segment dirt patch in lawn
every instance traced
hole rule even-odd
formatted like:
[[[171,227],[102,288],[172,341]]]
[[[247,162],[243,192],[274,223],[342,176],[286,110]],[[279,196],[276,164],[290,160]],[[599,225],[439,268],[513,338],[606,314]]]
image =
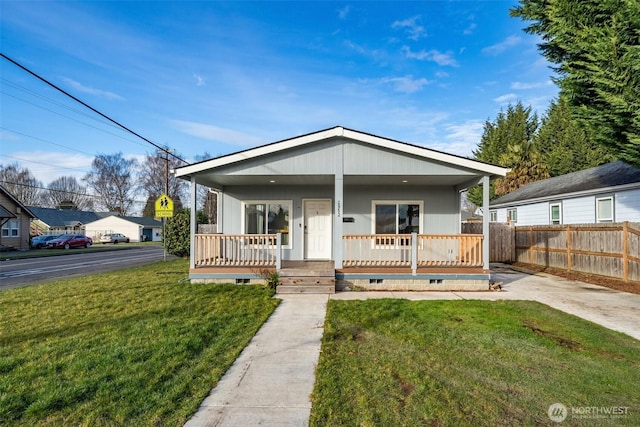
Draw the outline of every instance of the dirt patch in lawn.
[[[523,263],[514,263],[513,266],[524,270],[536,272],[541,272],[550,274],[572,280],[598,285],[625,292],[640,294],[640,282],[625,282],[625,281],[609,277],[571,271],[571,272],[561,269],[534,265]]]

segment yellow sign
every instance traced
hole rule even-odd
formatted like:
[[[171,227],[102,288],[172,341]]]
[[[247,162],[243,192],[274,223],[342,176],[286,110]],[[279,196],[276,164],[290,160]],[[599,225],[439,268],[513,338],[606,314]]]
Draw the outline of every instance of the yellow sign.
[[[160,218],[173,217],[174,205],[173,200],[165,194],[163,194],[156,200],[155,205],[155,217]]]

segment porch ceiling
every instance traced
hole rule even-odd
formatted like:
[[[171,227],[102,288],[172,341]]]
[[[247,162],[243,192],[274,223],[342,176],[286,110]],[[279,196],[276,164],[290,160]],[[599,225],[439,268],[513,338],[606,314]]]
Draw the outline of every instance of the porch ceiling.
[[[328,175],[223,175],[203,174],[197,176],[197,183],[214,188],[220,188],[228,186],[269,185],[277,186],[282,185],[324,185],[334,186],[334,175]],[[408,174],[404,175],[344,175],[344,185],[352,185],[375,186],[381,185],[430,186],[457,186],[470,180],[471,175],[415,175]]]

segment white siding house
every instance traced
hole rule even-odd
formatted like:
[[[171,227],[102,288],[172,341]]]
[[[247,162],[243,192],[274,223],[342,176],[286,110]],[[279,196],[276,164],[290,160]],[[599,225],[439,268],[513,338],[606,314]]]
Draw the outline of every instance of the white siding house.
[[[518,226],[561,224],[584,224],[610,222],[640,222],[640,170],[622,162],[618,161],[593,168],[531,183],[491,202],[490,211],[497,222],[511,222]]]
[[[175,169],[177,176],[191,182],[191,232],[190,277],[192,281],[234,281],[241,283],[258,278],[256,271],[263,265],[286,274],[284,266],[309,266],[316,262],[329,266],[331,279],[339,283],[381,289],[460,289],[467,286],[485,290],[489,280],[488,235],[489,227],[487,218],[481,235],[461,234],[460,193],[472,185],[483,184],[485,208],[489,209],[488,196],[489,180],[507,174],[504,168],[341,127],[334,127]],[[196,185],[205,185],[218,192],[218,234],[197,234],[195,213]]]
[[[94,221],[85,225],[85,234],[90,237],[97,243],[102,235],[108,233],[120,233],[128,237],[131,242],[148,241],[162,241],[162,223],[152,218],[141,217],[119,216],[114,215]]]

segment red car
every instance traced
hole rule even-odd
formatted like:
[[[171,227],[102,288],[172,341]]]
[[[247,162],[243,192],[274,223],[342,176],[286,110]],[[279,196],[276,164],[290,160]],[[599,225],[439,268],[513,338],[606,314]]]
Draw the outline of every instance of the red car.
[[[83,235],[76,235],[68,234],[66,235],[62,235],[55,239],[51,240],[47,242],[47,248],[52,249],[67,249],[74,248],[83,247],[90,248],[93,242],[92,239]]]

